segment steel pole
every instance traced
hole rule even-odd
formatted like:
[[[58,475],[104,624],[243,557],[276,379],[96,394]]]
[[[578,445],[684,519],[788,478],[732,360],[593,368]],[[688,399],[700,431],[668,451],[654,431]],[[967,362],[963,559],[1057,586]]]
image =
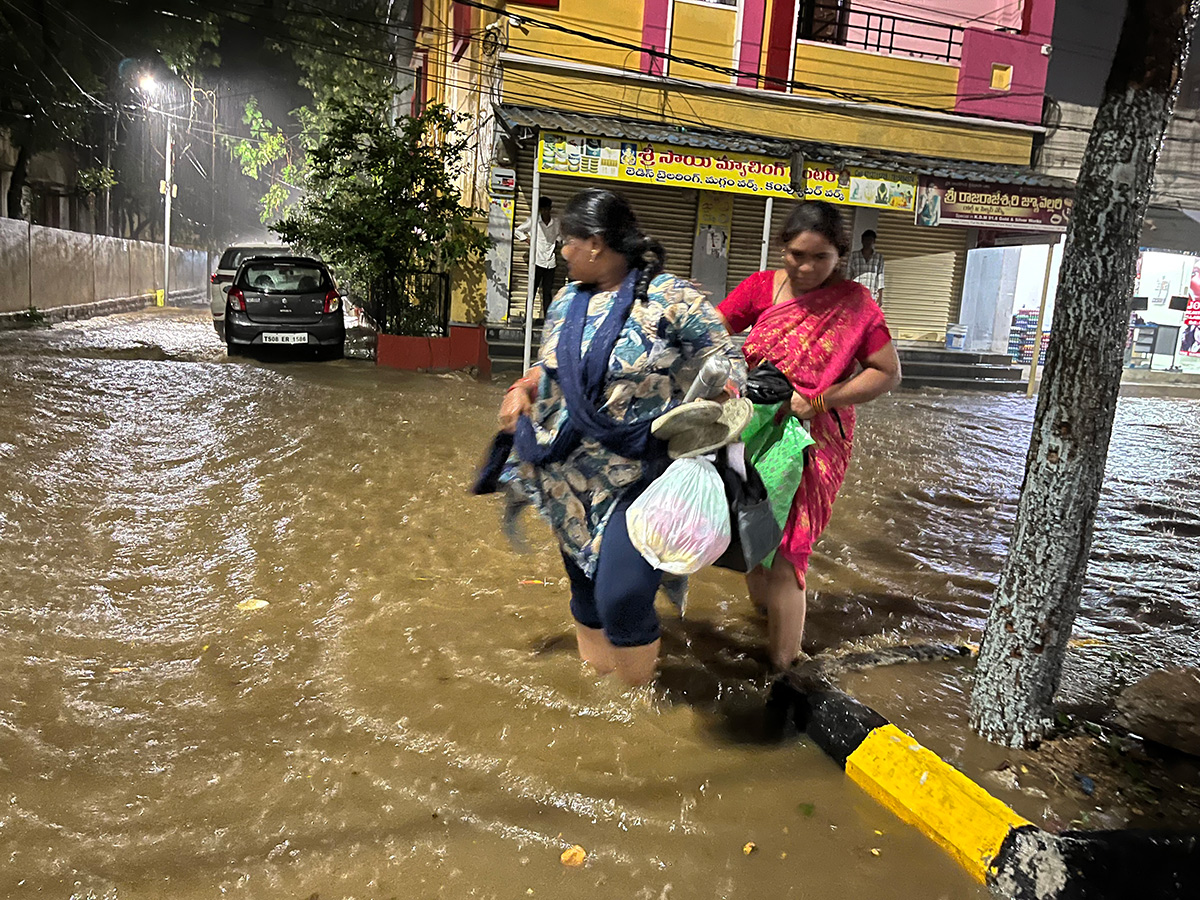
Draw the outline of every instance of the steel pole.
[[[533,310],[535,288],[537,239],[539,227],[540,173],[539,169],[540,153],[539,149],[539,158],[535,160],[531,198],[530,231],[529,241],[530,245],[527,293],[525,312],[525,325],[523,373],[530,369],[532,362]]]

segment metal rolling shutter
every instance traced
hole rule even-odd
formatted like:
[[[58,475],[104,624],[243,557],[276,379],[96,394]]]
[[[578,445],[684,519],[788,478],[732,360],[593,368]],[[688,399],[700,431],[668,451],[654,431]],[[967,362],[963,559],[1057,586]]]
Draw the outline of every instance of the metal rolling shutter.
[[[630,203],[644,232],[662,243],[667,253],[666,271],[687,279],[691,274],[691,261],[695,230],[697,197],[696,190],[626,183],[611,180],[543,175],[540,182],[541,195],[553,198],[555,212],[560,214],[570,198],[585,188],[594,187],[617,191],[625,196]],[[510,315],[523,316],[528,280],[528,245],[515,243],[510,301]],[[529,215],[535,153],[528,150],[522,153],[519,163],[514,227],[521,224]],[[566,266],[560,262],[555,286],[556,290],[566,281]],[[535,297],[534,316],[542,319],[540,297]]]
[[[730,241],[726,287],[726,295],[739,285],[744,279],[760,270],[763,224],[766,202],[765,198],[734,194],[732,229]],[[724,296],[711,298],[717,304]],[[767,266],[771,265],[769,250]]]
[[[944,342],[947,323],[956,317],[960,303],[966,262],[968,231],[962,228],[916,226],[910,214],[881,210],[877,228],[877,247],[885,260],[885,285],[883,309],[893,335],[899,339]]]

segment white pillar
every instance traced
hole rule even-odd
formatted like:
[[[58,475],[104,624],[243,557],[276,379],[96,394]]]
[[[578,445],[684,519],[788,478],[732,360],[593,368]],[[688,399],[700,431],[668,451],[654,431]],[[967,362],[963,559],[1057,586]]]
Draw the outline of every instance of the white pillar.
[[[528,371],[532,363],[533,308],[535,288],[537,243],[539,228],[540,173],[539,169],[540,151],[539,156],[534,162],[533,183],[530,203],[531,203],[529,244],[530,246],[527,293],[525,315],[524,365],[523,372]],[[543,316],[547,311],[543,310]]]
[[[1042,342],[1042,338],[1047,302],[1049,294],[1055,244],[1047,245],[1047,255],[1042,292],[1034,340],[1034,344],[1027,387],[1027,399],[1034,396]]]
[[[774,197],[768,196],[766,199],[764,217],[760,258],[760,270],[766,270],[771,238]]]
[[[164,215],[164,280],[163,305],[169,304],[170,270],[170,238],[171,232],[172,178],[173,134],[169,119],[166,126],[165,169],[164,194],[165,198]]]

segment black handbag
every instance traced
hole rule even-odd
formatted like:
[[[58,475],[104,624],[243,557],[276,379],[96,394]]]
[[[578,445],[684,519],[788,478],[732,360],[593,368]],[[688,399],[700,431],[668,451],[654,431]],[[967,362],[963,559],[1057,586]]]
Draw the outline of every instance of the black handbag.
[[[745,460],[746,475],[744,479],[729,463],[727,446],[717,452],[715,465],[723,483],[730,512],[731,538],[729,547],[712,565],[745,574],[759,565],[779,546],[784,531],[776,520],[764,483],[748,459]]]

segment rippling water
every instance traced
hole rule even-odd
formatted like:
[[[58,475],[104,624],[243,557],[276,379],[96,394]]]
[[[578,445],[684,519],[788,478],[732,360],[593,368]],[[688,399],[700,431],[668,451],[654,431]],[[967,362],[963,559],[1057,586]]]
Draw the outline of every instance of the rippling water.
[[[983,895],[947,857],[865,798],[817,751],[763,717],[762,630],[734,576],[710,572],[695,586],[687,620],[668,623],[662,674],[654,691],[627,692],[589,677],[575,659],[560,563],[542,528],[529,524],[534,554],[515,555],[500,537],[494,503],[463,492],[491,428],[502,388],[457,377],[389,373],[355,361],[227,360],[203,313],[167,309],[0,337],[0,668],[2,895],[111,898],[306,897],[964,897]],[[882,633],[943,636],[980,627],[1011,524],[1033,406],[1024,400],[906,394],[863,410],[857,459],[828,536],[814,560],[811,649]],[[1196,402],[1123,400],[1081,628],[1114,657],[1132,644],[1183,659],[1196,626],[1198,503]],[[583,869],[563,868],[558,853],[577,842],[590,852]]]

